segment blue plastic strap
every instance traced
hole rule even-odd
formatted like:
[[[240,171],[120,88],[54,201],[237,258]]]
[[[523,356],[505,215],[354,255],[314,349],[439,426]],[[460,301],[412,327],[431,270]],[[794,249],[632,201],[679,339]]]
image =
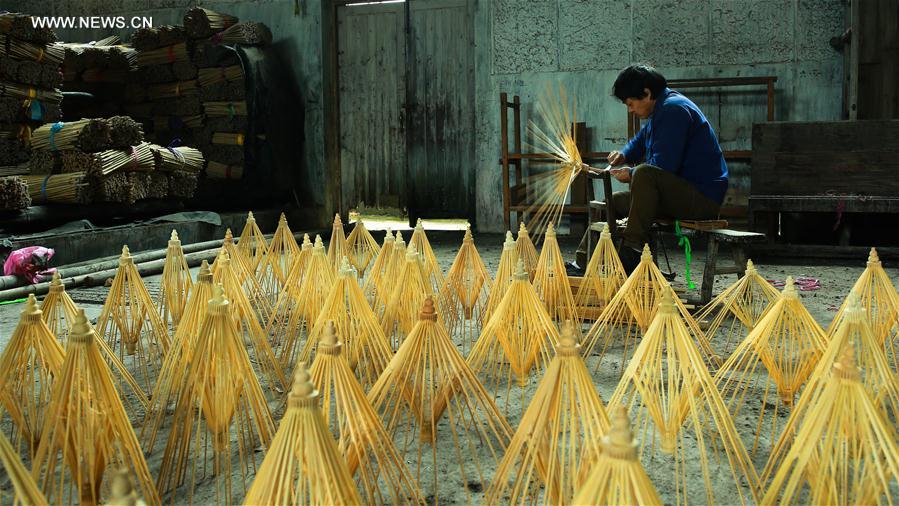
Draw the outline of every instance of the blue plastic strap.
[[[64,126],[64,122],[59,122],[55,123],[51,126],[50,131],[49,139],[51,150],[56,151],[57,149],[55,142],[55,133],[59,132]]]
[[[47,202],[47,197],[46,192],[47,186],[49,179],[53,176],[49,173],[45,178],[42,183],[41,190],[41,198],[43,202]]]

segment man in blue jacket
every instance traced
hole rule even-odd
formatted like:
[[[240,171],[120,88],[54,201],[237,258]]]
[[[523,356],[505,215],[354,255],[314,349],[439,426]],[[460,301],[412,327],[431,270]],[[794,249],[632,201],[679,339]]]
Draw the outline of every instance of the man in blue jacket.
[[[614,83],[613,94],[627,106],[628,110],[646,122],[638,133],[619,151],[612,151],[609,156],[612,176],[619,181],[630,184],[630,191],[614,192],[612,202],[617,216],[628,215],[627,226],[623,234],[619,255],[628,274],[637,266],[643,245],[649,241],[651,225],[656,218],[697,220],[716,219],[728,187],[728,170],[715,133],[701,110],[689,99],[668,87],[665,77],[648,65],[634,65],[622,70]]]

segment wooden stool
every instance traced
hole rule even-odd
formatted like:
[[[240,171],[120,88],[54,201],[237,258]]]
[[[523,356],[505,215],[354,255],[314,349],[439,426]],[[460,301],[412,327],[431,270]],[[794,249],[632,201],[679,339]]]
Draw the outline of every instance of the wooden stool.
[[[713,229],[704,231],[709,235],[708,245],[700,293],[700,305],[705,305],[711,301],[715,276],[722,274],[735,274],[742,275],[746,268],[746,259],[745,246],[749,244],[765,242],[766,238],[765,234],[753,232],[740,231],[727,229]],[[717,257],[720,243],[726,243],[730,245],[734,265],[719,267],[717,263]]]

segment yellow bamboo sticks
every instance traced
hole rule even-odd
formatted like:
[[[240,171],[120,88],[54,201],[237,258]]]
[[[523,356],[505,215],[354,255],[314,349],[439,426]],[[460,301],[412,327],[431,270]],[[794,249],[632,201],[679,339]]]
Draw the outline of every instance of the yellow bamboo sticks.
[[[340,263],[343,257],[351,255],[345,235],[341,218],[339,213],[337,213],[332,224],[332,233],[328,248],[328,259],[332,267],[332,270],[336,272],[340,268]]]
[[[288,408],[262,464],[244,501],[247,505],[303,504],[316,505],[361,505],[362,500],[344,461],[321,413],[319,396],[304,365],[300,364],[297,369],[288,399]]]
[[[582,319],[588,311],[602,310],[614,296],[627,279],[623,266],[619,258],[607,224],[605,225],[592,255],[585,269],[584,275],[575,297],[576,304]]]
[[[297,243],[288,224],[285,214],[281,213],[277,227],[265,256],[257,270],[258,279],[264,293],[270,301],[274,303],[284,284],[289,270],[294,260],[300,253],[300,247]]]
[[[551,318],[559,324],[568,320],[580,323],[579,315],[556,236],[554,227],[551,222],[547,227],[533,282],[534,288],[546,307]]]
[[[65,340],[69,333],[74,322],[75,315],[77,314],[77,308],[74,302],[68,294],[58,272],[54,272],[51,282],[48,293],[41,304],[42,318],[61,345],[65,345]]]
[[[167,246],[165,262],[163,269],[160,291],[157,301],[157,305],[163,322],[171,325],[172,329],[176,329],[179,323],[192,286],[192,280],[177,232],[173,230]]]
[[[440,289],[444,284],[444,277],[442,271],[427,237],[422,220],[418,219],[412,235],[409,242],[409,247],[414,246],[419,254],[423,265],[423,272],[426,280],[431,286],[432,293],[439,293]]]
[[[252,269],[252,273],[254,273],[263,260],[268,249],[268,244],[251,211],[247,215],[246,222],[238,241],[238,248],[243,255],[243,259],[248,262]]]
[[[11,493],[6,490],[0,491],[0,502],[26,505],[44,506],[48,504],[46,499],[29,472],[22,463],[17,452],[4,435],[0,432],[0,465],[12,486]]]
[[[413,474],[421,485],[426,472],[434,487],[429,491],[435,503],[441,500],[441,488],[451,487],[465,491],[468,501],[474,501],[469,483],[488,483],[488,471],[496,464],[511,439],[512,431],[484,388],[456,349],[438,318],[432,298],[427,298],[416,325],[406,338],[383,374],[367,396],[399,446],[398,450],[410,460]],[[452,461],[458,465],[459,475],[441,474],[440,469],[451,469]],[[454,443],[437,445],[437,439]]]
[[[368,400],[362,387],[354,375],[338,337],[334,322],[329,320],[322,325],[323,331],[319,333],[320,340],[315,360],[311,368],[311,380],[319,389],[325,422],[337,438],[339,451],[347,460],[350,474],[356,476],[356,482],[367,504],[383,504],[424,503],[420,492],[405,463],[398,453],[389,434]]]
[[[563,327],[563,333],[555,356],[547,368],[488,489],[486,502],[490,504],[511,503],[569,504],[585,477],[584,469],[589,469],[602,450],[599,442],[611,426],[608,417],[581,355],[573,325],[569,320]]]
[[[386,301],[382,324],[385,334],[390,341],[394,350],[398,350],[406,336],[416,324],[418,318],[414,308],[421,306],[425,299],[435,294],[432,284],[426,279],[425,269],[415,245],[410,245],[405,254],[405,263],[396,280],[391,295]]]
[[[244,255],[234,243],[230,229],[226,229],[222,247],[211,267],[213,275],[218,276],[220,265],[219,259],[226,258],[230,259],[231,268],[239,281],[247,298],[250,302],[259,320],[264,321],[272,312],[272,302],[265,292],[254,273],[255,269],[252,265],[252,259],[247,260]]]
[[[375,311],[376,314],[380,315],[379,308],[375,307],[380,293],[382,293],[388,282],[386,278],[389,266],[394,254],[395,238],[389,229],[387,230],[382,244],[375,258],[368,275],[363,284],[363,292]]]
[[[79,310],[69,339],[65,357],[59,376],[54,382],[50,404],[45,414],[41,438],[32,466],[32,475],[40,485],[49,502],[56,504],[99,504],[109,486],[107,478],[111,473],[110,465],[127,467],[136,477],[138,489],[148,504],[157,505],[161,503],[137,440],[113,382],[111,372],[98,347],[101,340],[88,322],[83,310]]]
[[[356,221],[353,229],[347,238],[347,247],[349,251],[349,257],[351,265],[355,268],[358,273],[360,281],[365,279],[365,273],[372,260],[378,255],[380,249],[376,241],[371,234],[366,228],[361,218]]]
[[[523,260],[525,268],[529,274],[531,281],[533,281],[535,276],[539,257],[535,245],[531,239],[527,228],[524,223],[521,223],[519,229],[516,241],[516,257]]]
[[[448,273],[440,292],[449,314],[446,318],[450,335],[461,335],[463,354],[469,350],[486,322],[483,318],[491,288],[490,276],[475,246],[469,225],[466,230],[462,244]]]

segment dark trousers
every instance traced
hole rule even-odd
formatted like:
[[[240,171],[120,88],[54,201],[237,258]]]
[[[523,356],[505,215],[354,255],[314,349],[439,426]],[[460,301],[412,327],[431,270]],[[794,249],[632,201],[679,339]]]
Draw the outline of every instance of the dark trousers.
[[[627,226],[622,237],[622,244],[640,250],[650,240],[650,228],[654,220],[659,219],[707,220],[717,218],[721,205],[709,199],[701,193],[688,181],[672,173],[648,164],[641,164],[634,169],[630,184],[630,191],[615,192],[611,198],[617,217],[628,215]]]

